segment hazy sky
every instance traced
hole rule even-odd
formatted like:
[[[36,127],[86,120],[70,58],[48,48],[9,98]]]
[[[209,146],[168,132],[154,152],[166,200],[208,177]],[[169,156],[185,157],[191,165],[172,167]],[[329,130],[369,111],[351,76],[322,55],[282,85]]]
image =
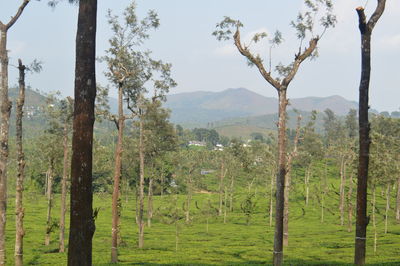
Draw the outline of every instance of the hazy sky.
[[[282,31],[286,43],[273,52],[273,62],[289,63],[295,54],[298,43],[289,25],[303,5],[301,0],[196,0],[137,0],[138,12],[139,17],[144,17],[148,9],[153,9],[157,11],[161,20],[161,26],[144,45],[153,51],[154,57],[173,64],[173,76],[179,85],[170,92],[177,93],[201,90],[220,91],[229,88],[243,87],[264,95],[276,97],[276,91],[263,80],[256,69],[248,67],[245,60],[236,50],[231,42],[219,42],[211,35],[216,23],[226,16],[241,20],[245,26],[242,31],[242,37],[247,40],[251,34],[258,31],[266,31],[272,33],[278,29]],[[10,63],[15,65],[18,58],[30,63],[35,58],[44,62],[44,70],[41,74],[29,75],[27,82],[34,88],[47,92],[59,90],[65,95],[73,95],[75,39],[77,15],[77,6],[68,4],[64,1],[53,10],[44,1],[31,1],[18,22],[9,30],[8,47],[10,54]],[[338,18],[337,27],[326,32],[319,44],[319,52],[320,56],[317,60],[304,62],[297,76],[289,88],[288,94],[289,98],[340,95],[350,100],[358,101],[358,87],[360,75],[360,35],[358,29],[358,19],[355,10],[357,6],[366,4],[367,0],[333,0]],[[372,49],[372,76],[370,92],[370,102],[373,109],[393,111],[400,109],[400,76],[398,67],[400,60],[400,0],[387,0],[387,8],[374,30]],[[98,19],[97,53],[100,57],[108,46],[110,31],[105,17],[108,9],[112,9],[115,14],[119,14],[131,2],[127,0],[98,0]],[[4,23],[14,14],[21,0],[1,0],[0,18]],[[97,69],[97,81],[104,85],[108,82],[103,76],[104,66],[99,63]],[[376,0],[369,0],[366,10],[368,17],[376,6]],[[10,67],[10,84],[16,84],[16,70]],[[269,47],[259,45],[253,48],[260,52],[267,51]]]

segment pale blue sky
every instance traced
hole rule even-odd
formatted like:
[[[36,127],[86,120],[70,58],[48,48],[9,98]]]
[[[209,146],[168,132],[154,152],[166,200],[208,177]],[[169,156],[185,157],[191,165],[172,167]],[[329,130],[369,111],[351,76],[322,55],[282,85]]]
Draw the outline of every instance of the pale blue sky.
[[[273,62],[286,62],[294,56],[296,44],[293,31],[288,26],[301,7],[301,0],[245,0],[137,0],[138,14],[142,18],[149,8],[157,11],[161,20],[161,26],[146,43],[146,47],[152,50],[155,57],[173,64],[173,75],[179,85],[171,93],[187,92],[200,90],[219,91],[229,88],[244,87],[266,96],[276,97],[276,91],[263,80],[256,69],[248,67],[245,60],[234,48],[230,42],[218,42],[211,34],[216,24],[225,16],[240,19],[245,26],[241,35],[245,38],[253,32],[260,30],[272,32],[279,28],[283,33],[286,41],[284,45],[274,52]],[[77,7],[63,2],[53,10],[46,5],[46,0],[30,2],[20,19],[9,32],[8,46],[12,65],[20,57],[27,63],[36,58],[44,62],[44,71],[40,74],[28,77],[27,82],[33,87],[47,92],[59,90],[65,95],[73,95],[74,71],[74,45],[77,15]],[[366,4],[366,0],[334,0],[339,21],[337,27],[328,31],[320,42],[320,57],[315,61],[306,61],[288,90],[289,99],[308,96],[321,96],[340,95],[350,100],[357,100],[360,71],[360,49],[358,25],[355,7]],[[400,108],[400,77],[398,67],[400,60],[400,0],[387,0],[387,9],[375,29],[373,37],[373,47],[372,76],[370,100],[373,109],[392,111]],[[99,0],[98,15],[98,56],[102,55],[107,46],[110,33],[105,17],[107,9],[111,9],[118,14],[131,2],[127,0]],[[4,23],[15,11],[21,0],[2,0],[0,18]],[[104,67],[99,63],[97,70],[97,81],[103,84],[108,83],[103,75]],[[16,71],[10,68],[10,84],[16,84]],[[367,15],[375,7],[376,1],[370,0],[367,7]],[[269,49],[258,46],[255,50],[262,51]]]

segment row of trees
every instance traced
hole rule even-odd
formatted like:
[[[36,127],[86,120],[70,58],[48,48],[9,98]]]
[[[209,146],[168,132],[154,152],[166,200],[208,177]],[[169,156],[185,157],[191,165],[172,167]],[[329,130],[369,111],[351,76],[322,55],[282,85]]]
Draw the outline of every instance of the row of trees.
[[[119,201],[122,170],[123,139],[125,120],[132,118],[138,132],[137,144],[139,161],[138,166],[137,192],[138,198],[137,219],[139,235],[139,247],[143,247],[144,235],[144,219],[145,165],[157,169],[165,160],[162,156],[174,147],[164,147],[166,134],[170,131],[169,140],[174,140],[172,127],[166,121],[168,113],[159,108],[166,92],[176,84],[170,76],[170,65],[151,58],[151,52],[139,48],[149,36],[148,31],[159,26],[158,16],[152,11],[141,21],[136,17],[134,2],[125,10],[122,20],[110,13],[108,19],[114,35],[110,40],[110,47],[102,59],[108,66],[107,76],[111,85],[118,90],[118,115],[112,115],[105,109],[99,108],[96,113],[114,122],[118,132],[115,156],[113,187],[113,215],[111,261],[116,263],[119,231]],[[225,175],[238,168],[242,169],[249,192],[257,179],[250,174],[254,165],[261,165],[261,171],[277,172],[276,187],[275,233],[273,259],[275,265],[282,265],[283,258],[284,235],[288,236],[288,203],[292,165],[297,158],[301,158],[306,166],[305,185],[305,199],[308,204],[309,185],[315,158],[319,158],[317,135],[313,127],[313,118],[302,131],[299,124],[289,152],[286,131],[286,108],[288,104],[287,89],[305,59],[316,57],[318,43],[328,29],[335,25],[336,19],[333,13],[333,6],[331,0],[305,0],[305,10],[291,23],[299,40],[299,47],[293,61],[287,65],[279,64],[272,70],[272,50],[281,44],[284,38],[278,30],[270,40],[269,60],[266,65],[262,57],[250,51],[250,44],[244,44],[240,37],[241,22],[227,17],[218,25],[214,35],[220,40],[233,39],[238,50],[252,65],[256,66],[263,78],[277,90],[279,99],[278,137],[276,143],[263,150],[266,157],[271,156],[271,150],[277,154],[278,162],[266,160],[264,156],[248,157],[248,151],[238,142],[233,141],[229,158],[234,158],[237,163],[234,168],[227,167],[228,158],[220,158],[220,180],[219,184],[220,200],[218,213],[222,214]],[[92,238],[95,230],[94,220],[96,215],[92,206],[93,188],[93,127],[95,119],[95,103],[97,88],[95,73],[97,0],[80,0],[79,7],[76,53],[75,89],[72,116],[64,111],[62,136],[64,149],[62,192],[63,203],[61,212],[65,213],[66,182],[68,157],[68,122],[72,117],[71,196],[70,227],[68,257],[68,265],[91,265]],[[359,130],[357,199],[357,217],[355,263],[360,265],[365,263],[366,215],[369,148],[368,91],[370,72],[370,43],[372,31],[384,10],[386,0],[378,0],[377,9],[367,22],[363,7],[358,8],[359,26],[362,37],[362,74],[360,88]],[[14,17],[6,24],[0,23],[1,35],[0,52],[2,73],[1,84],[0,181],[0,264],[5,264],[5,224],[7,195],[6,180],[8,156],[9,121],[11,106],[8,96],[8,62],[6,42],[7,32],[14,24],[30,1],[24,0]],[[340,211],[343,223],[347,169],[356,156],[354,112],[348,118],[349,133],[343,135],[350,145],[344,146],[342,137],[336,135],[337,127],[325,138],[332,152],[325,153],[340,159]],[[197,153],[189,153],[182,156],[178,164],[184,176],[187,196],[186,211],[186,220],[190,220],[190,204],[195,182],[193,176],[196,168],[204,162]],[[52,227],[51,214],[53,180],[56,162],[62,155],[48,155],[47,190],[49,205],[47,223],[49,233]],[[150,170],[148,185],[148,214],[150,222],[152,213],[151,200],[153,192],[153,178],[160,175],[154,170]],[[145,121],[146,114],[150,118],[147,125],[151,128],[159,125],[163,130],[149,133]],[[253,205],[249,196],[247,203],[242,205],[243,211],[250,214]],[[267,33],[256,33],[251,42],[257,42],[267,37]],[[326,183],[321,181],[322,194],[321,198],[323,203],[327,192]],[[15,255],[22,265],[22,245],[19,245]],[[18,149],[21,172],[24,164],[22,148]],[[235,179],[232,173],[230,190],[232,196]],[[66,99],[63,105],[69,110],[73,104]],[[332,120],[327,125],[335,125],[333,117],[327,112],[327,118]],[[346,196],[351,199],[353,189],[351,185]],[[130,113],[127,117],[124,112],[124,103]],[[56,125],[49,127],[49,135],[55,129]],[[20,178],[18,191],[22,192]],[[22,135],[18,133],[18,144]],[[22,109],[20,100],[17,108]],[[19,212],[20,221],[24,216]],[[350,202],[348,210],[353,209]],[[271,205],[273,200],[271,187]],[[53,5],[58,1],[50,1]],[[18,238],[22,240],[23,233]]]

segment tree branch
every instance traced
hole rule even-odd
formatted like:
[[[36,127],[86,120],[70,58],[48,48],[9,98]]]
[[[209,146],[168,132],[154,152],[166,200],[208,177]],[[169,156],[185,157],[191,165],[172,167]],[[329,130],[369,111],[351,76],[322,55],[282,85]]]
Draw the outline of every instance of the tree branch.
[[[31,0],[24,0],[20,7],[19,8],[15,16],[11,18],[11,20],[4,26],[6,26],[6,30],[7,30],[12,27],[21,15],[23,11],[27,5],[30,1]]]
[[[385,8],[386,0],[378,0],[378,3],[376,9],[370,18],[368,22],[368,27],[372,32],[372,30],[383,13]]]
[[[361,34],[365,34],[366,30],[366,26],[367,26],[366,22],[366,18],[364,10],[364,8],[360,6],[361,7],[356,8],[357,13],[359,18],[359,27]]]
[[[241,43],[240,36],[240,32],[238,26],[233,37],[235,45],[241,54],[244,56],[255,65],[256,65],[259,71],[266,81],[279,91],[281,87],[281,84],[271,76],[269,72],[267,72],[260,58],[256,57],[251,53],[247,47],[243,47]]]
[[[316,48],[319,40],[319,37],[314,37],[316,38],[311,39],[309,43],[309,47],[306,49],[304,51],[301,55],[300,52],[295,56],[295,60],[292,68],[288,75],[283,79],[281,85],[286,88],[293,79],[297,72],[299,68],[301,63],[310,56]]]

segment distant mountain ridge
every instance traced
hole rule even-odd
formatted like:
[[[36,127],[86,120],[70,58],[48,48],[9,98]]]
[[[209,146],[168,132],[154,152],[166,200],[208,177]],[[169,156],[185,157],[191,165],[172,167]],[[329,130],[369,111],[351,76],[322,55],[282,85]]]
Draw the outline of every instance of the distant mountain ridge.
[[[218,121],[241,117],[247,117],[276,114],[278,106],[278,100],[273,97],[266,97],[244,88],[239,88],[235,89],[229,89],[219,92],[211,92],[201,91],[168,95],[165,107],[171,109],[171,121],[177,124],[181,124],[190,127],[199,126]],[[308,112],[315,110],[321,112],[328,108],[335,112],[338,115],[345,115],[351,109],[357,109],[358,105],[356,102],[347,100],[340,96],[335,95],[327,97],[309,97],[289,99],[289,105],[288,110],[295,109]]]

